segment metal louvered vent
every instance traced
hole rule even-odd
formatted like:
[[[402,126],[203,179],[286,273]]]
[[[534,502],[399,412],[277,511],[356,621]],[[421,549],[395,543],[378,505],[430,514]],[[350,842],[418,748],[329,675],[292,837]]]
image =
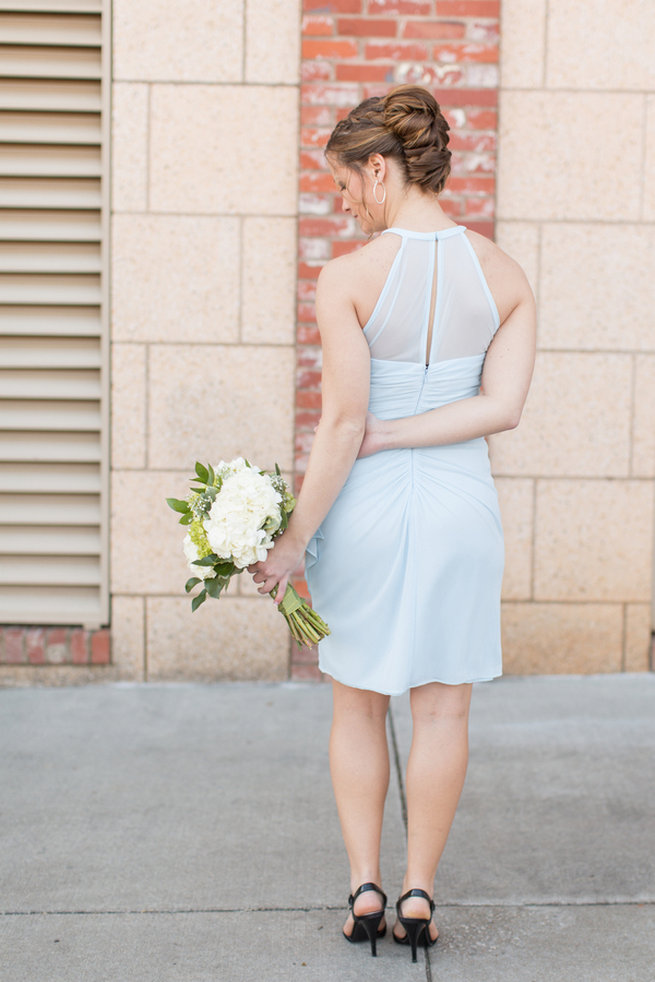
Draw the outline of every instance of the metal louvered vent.
[[[108,150],[110,65],[108,0],[0,0],[0,623],[99,626],[108,622],[107,545],[108,396],[107,337]]]

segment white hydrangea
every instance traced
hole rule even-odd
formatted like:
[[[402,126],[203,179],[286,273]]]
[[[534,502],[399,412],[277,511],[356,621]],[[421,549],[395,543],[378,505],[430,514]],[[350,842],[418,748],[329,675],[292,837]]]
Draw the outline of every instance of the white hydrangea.
[[[252,469],[246,462],[243,457],[238,457],[228,463],[222,460],[213,468],[216,475],[218,475],[224,480],[228,477],[237,473],[238,472]]]
[[[205,567],[193,565],[194,561],[200,558],[198,550],[188,533],[183,540],[183,548],[189,567],[193,574],[204,580],[215,577],[215,571],[210,567]]]
[[[279,528],[281,520],[281,495],[275,490],[268,475],[259,473],[257,468],[247,466],[241,457],[227,465],[222,460],[216,469],[223,479],[222,487],[203,524],[211,547],[219,557],[232,560],[239,569],[265,558],[273,543],[272,536]]]

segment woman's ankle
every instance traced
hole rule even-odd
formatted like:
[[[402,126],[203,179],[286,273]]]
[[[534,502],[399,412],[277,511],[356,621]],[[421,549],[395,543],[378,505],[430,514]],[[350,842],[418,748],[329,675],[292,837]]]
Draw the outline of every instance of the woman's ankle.
[[[353,909],[356,914],[361,915],[379,911],[383,904],[384,898],[377,890],[369,889],[361,893],[356,899],[354,903]],[[355,885],[351,887],[351,894],[354,895],[362,884],[367,883],[374,884],[381,891],[381,878],[379,870],[375,876],[365,876],[357,881],[355,881]]]

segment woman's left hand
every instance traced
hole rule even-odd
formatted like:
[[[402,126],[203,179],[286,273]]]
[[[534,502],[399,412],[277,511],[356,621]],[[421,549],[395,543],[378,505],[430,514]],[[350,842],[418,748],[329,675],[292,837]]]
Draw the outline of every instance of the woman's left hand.
[[[253,576],[254,583],[260,584],[258,591],[261,594],[268,594],[277,585],[278,589],[275,599],[275,603],[280,603],[284,595],[290,577],[301,564],[304,557],[304,546],[298,543],[291,532],[287,529],[280,537],[276,539],[273,547],[268,553],[266,559],[248,566],[248,570]]]
[[[366,457],[385,449],[383,438],[384,425],[382,421],[372,413],[368,413],[366,417],[366,430],[358,454],[358,458]]]

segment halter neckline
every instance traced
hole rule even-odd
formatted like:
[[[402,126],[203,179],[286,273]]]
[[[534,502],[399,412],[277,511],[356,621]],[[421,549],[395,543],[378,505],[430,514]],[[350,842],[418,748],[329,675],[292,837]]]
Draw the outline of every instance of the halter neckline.
[[[466,227],[462,225],[458,225],[431,232],[420,232],[401,228],[394,226],[384,230],[382,234],[387,232],[394,233],[407,237],[430,240],[435,239],[439,240],[466,231]]]

